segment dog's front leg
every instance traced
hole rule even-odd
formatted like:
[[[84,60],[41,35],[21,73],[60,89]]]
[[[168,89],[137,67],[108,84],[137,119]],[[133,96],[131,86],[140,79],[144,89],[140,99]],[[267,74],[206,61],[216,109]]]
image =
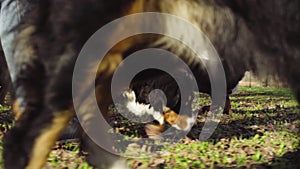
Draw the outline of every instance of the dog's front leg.
[[[52,147],[60,133],[68,123],[68,121],[72,115],[71,111],[54,109],[52,105],[47,105],[45,97],[46,85],[48,81],[45,68],[40,58],[38,58],[33,47],[32,46],[30,40],[30,36],[34,29],[35,28],[29,26],[20,32],[14,54],[16,59],[14,64],[16,71],[16,75],[13,81],[16,94],[16,100],[14,106],[17,121],[11,130],[7,134],[4,139],[3,145],[4,147],[3,155],[4,161],[4,167],[7,169],[20,169],[24,168],[33,169],[37,169],[42,168]]]

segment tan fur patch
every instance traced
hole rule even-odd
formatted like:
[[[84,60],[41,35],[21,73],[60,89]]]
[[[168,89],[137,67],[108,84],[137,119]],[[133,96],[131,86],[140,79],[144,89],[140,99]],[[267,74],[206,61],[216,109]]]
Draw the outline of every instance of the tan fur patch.
[[[164,112],[164,117],[165,121],[169,123],[171,125],[175,124],[175,123],[179,116],[178,114],[171,110],[166,111],[168,112]]]
[[[98,69],[98,74],[104,75],[107,76],[111,76],[122,61],[123,59],[122,54],[120,53],[113,53],[115,54],[110,54],[103,59]],[[106,74],[103,74],[104,73]]]
[[[19,106],[19,102],[18,101],[14,101],[13,105],[12,108],[13,106],[13,111],[15,114],[15,119],[18,120],[22,113],[20,107]]]
[[[144,12],[144,2],[145,4],[144,0],[135,0],[129,8],[127,12],[127,14],[139,13]]]
[[[68,125],[68,122],[73,115],[72,111],[65,111],[63,112],[58,112],[54,113],[56,116],[53,120],[51,125],[42,132],[41,135],[36,138],[34,146],[32,150],[32,153],[30,157],[28,165],[27,164],[26,169],[39,169],[43,167],[50,152],[52,147],[59,136],[59,135],[64,128]]]
[[[155,136],[159,135],[163,132],[164,128],[164,127],[163,125],[159,125],[147,124],[145,127],[146,134],[150,137],[151,136]]]
[[[189,122],[191,119],[192,118],[185,115],[180,115],[175,112],[171,110],[168,110],[168,111],[164,113],[164,118],[165,122],[166,122],[173,126],[175,125],[179,127],[178,128],[182,130],[186,130],[189,124]]]

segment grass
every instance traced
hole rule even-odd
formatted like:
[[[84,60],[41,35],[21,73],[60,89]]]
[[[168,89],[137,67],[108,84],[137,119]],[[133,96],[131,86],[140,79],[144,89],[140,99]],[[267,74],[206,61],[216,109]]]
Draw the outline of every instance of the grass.
[[[148,158],[136,160],[137,159],[132,159],[132,167],[139,168],[137,165],[151,166],[160,164],[165,168],[211,168],[242,167],[250,168],[256,165],[265,166],[271,166],[276,161],[275,158],[281,157],[288,152],[293,152],[298,147],[299,141],[298,137],[286,132],[266,132],[262,135],[256,135],[250,138],[244,138],[234,137],[230,139],[226,138],[222,139],[215,143],[211,142],[194,142],[186,144],[182,142],[179,144],[166,146],[161,154],[157,153]],[[290,166],[284,166],[287,168],[297,168],[297,164],[290,164]],[[138,165],[136,161],[139,161]]]
[[[292,92],[288,89],[264,88],[256,88],[240,87],[238,92],[231,96],[233,113],[232,115],[223,115],[220,123],[210,139],[204,142],[197,140],[202,128],[206,113],[199,113],[198,121],[192,129],[188,136],[177,143],[168,143],[154,142],[153,144],[163,147],[155,151],[148,151],[148,148],[142,148],[142,145],[136,145],[133,149],[128,148],[125,153],[135,153],[138,158],[128,158],[128,165],[133,169],[154,168],[172,169],[197,168],[296,168],[300,168],[300,152],[299,148],[300,140],[299,134],[300,124],[300,109],[298,104],[294,99]],[[64,144],[58,144],[54,147],[48,160],[47,166],[50,168],[67,168],[92,169],[85,160],[78,143],[68,143]],[[115,130],[128,134],[128,139],[135,136],[140,137],[143,130],[141,125],[134,123],[130,123],[123,118],[115,117],[115,120],[120,122]],[[201,99],[196,100],[198,107],[211,104],[209,98],[205,95],[201,95]],[[0,112],[7,112],[9,107],[0,106]],[[5,128],[6,124],[0,124]],[[0,142],[0,152],[2,150]],[[0,163],[2,164],[1,158]]]

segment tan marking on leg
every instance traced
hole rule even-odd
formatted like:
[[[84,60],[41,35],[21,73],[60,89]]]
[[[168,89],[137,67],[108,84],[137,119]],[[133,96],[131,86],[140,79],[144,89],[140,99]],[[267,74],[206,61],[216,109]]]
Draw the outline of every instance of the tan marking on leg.
[[[161,136],[160,136],[163,131],[164,131],[165,125],[161,125],[147,124],[145,127],[145,131],[148,137],[152,139],[157,140],[161,138]]]
[[[15,114],[15,120],[18,120],[22,113],[22,112],[19,106],[19,102],[18,101],[14,101],[13,106],[12,104],[13,110],[13,111]]]
[[[62,130],[67,126],[69,121],[73,116],[73,112],[71,111],[64,111],[62,112],[54,113],[56,116],[53,120],[51,125],[42,132],[40,136],[39,135],[37,139],[35,139],[35,143],[33,147],[31,156],[30,157],[28,165],[27,164],[26,169],[39,169],[43,167],[50,152],[52,147],[59,136]]]
[[[101,62],[100,66],[98,68],[98,73],[96,74],[103,76],[103,75],[107,77],[111,77],[116,69],[122,61],[123,59],[123,57],[122,53],[111,53],[106,56],[105,56]]]

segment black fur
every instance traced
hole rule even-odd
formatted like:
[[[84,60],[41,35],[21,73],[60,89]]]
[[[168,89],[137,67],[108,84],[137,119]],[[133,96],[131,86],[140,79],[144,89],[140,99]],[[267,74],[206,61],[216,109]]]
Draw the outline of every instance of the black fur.
[[[38,6],[25,18],[23,25],[19,27],[20,34],[16,50],[22,51],[15,65],[18,69],[16,81],[13,82],[15,87],[17,97],[24,100],[20,105],[22,113],[14,128],[9,132],[4,141],[4,164],[7,169],[18,169],[26,167],[32,155],[34,145],[33,141],[47,131],[53,119],[63,115],[59,112],[72,108],[71,81],[74,65],[79,51],[87,39],[98,29],[110,21],[123,15],[136,12],[153,11],[172,13],[179,15],[187,13],[181,11],[184,6],[189,9],[188,18],[197,23],[198,27],[208,36],[218,52],[222,60],[226,75],[228,93],[234,88],[246,70],[252,70],[258,74],[262,74],[266,72],[271,72],[279,76],[283,81],[287,81],[295,92],[296,98],[300,102],[300,70],[297,66],[300,62],[299,49],[300,12],[298,8],[300,4],[297,0],[292,1],[286,0],[277,1],[269,0],[264,1],[252,0],[205,0],[201,1],[187,0],[161,0],[133,1],[117,0],[113,1],[95,0],[74,0],[70,1],[52,0],[43,0],[39,1],[31,1]],[[124,59],[127,52],[149,47],[161,47],[175,53],[189,64],[203,92],[211,93],[207,73],[203,69],[203,64],[196,60],[194,55],[186,48],[182,51],[176,51],[182,44],[168,38],[162,44],[154,45],[154,41],[159,40],[162,36],[132,38],[125,41],[125,47],[117,45],[110,53],[121,55]],[[110,93],[110,84],[112,73],[100,67],[96,81],[99,106],[106,112],[108,105],[112,103]],[[112,62],[117,61],[113,59],[103,64],[103,68],[110,68]],[[141,7],[137,7],[132,10],[127,10],[142,1]],[[33,32],[26,33],[31,26],[36,27]],[[98,155],[104,152],[95,150],[94,153]],[[157,75],[153,74],[149,76],[154,79]],[[87,88],[94,84],[87,83]],[[165,44],[172,45],[165,48]],[[88,99],[89,94],[83,99]],[[183,31],[183,35],[189,33]],[[33,50],[28,52],[28,48]]]
[[[5,59],[4,54],[1,46],[0,53],[0,104],[8,104],[5,99],[6,95],[11,91],[11,79],[10,81],[8,69]],[[13,95],[12,92],[11,93],[11,95]]]

